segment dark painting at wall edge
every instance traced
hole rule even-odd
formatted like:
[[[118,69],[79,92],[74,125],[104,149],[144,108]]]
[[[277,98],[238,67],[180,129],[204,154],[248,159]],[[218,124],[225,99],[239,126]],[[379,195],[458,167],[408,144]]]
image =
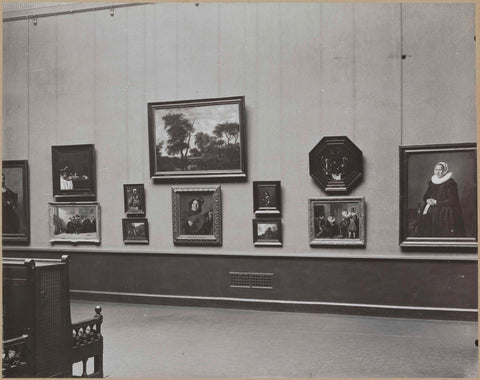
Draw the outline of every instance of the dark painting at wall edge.
[[[428,251],[429,249],[438,250],[457,248],[462,251],[476,252],[478,246],[477,225],[477,194],[476,143],[459,143],[457,144],[440,144],[400,146],[400,220],[399,243],[403,249]]]
[[[4,160],[2,164],[2,243],[6,245],[9,244],[15,244],[28,245],[30,242],[30,227],[29,182],[28,160]]]

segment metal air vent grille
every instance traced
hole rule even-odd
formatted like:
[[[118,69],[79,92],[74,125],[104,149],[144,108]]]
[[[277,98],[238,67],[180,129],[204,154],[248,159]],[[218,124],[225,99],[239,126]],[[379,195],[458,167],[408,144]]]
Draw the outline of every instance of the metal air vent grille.
[[[230,276],[230,287],[254,288],[269,289],[273,289],[273,273],[260,273],[238,272],[229,272]]]

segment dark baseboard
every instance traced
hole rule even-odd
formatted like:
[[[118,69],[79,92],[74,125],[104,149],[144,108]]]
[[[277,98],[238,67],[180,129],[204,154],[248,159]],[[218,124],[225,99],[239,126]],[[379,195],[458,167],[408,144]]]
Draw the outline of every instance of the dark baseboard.
[[[80,300],[100,302],[111,302],[141,304],[173,306],[220,308],[274,311],[338,314],[381,317],[449,320],[478,321],[478,310],[472,309],[405,307],[401,306],[349,304],[293,301],[274,300],[244,299],[208,297],[139,294],[111,292],[71,290],[71,300]]]

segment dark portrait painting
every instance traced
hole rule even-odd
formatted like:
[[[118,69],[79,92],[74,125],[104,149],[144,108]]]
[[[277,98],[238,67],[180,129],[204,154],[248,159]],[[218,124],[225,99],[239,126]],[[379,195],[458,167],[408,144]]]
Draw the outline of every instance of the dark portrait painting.
[[[83,145],[52,146],[52,164],[53,194],[56,199],[80,200],[88,200],[95,199],[95,175],[94,146],[91,144]]]
[[[125,212],[128,215],[145,215],[145,193],[143,184],[124,184],[124,202]]]
[[[205,186],[192,188],[184,187],[176,187],[172,188],[172,209],[174,240],[174,244],[205,245],[203,244],[216,245],[221,244],[221,209],[220,186]]]
[[[401,147],[401,225],[400,245],[405,246],[453,246],[474,247],[477,240],[477,232],[476,151],[475,144],[452,144],[444,145]]]
[[[267,216],[280,216],[281,212],[281,188],[280,181],[254,181],[253,184],[254,211],[255,215],[259,217]]]
[[[2,239],[4,244],[12,243],[27,244],[30,239],[29,202],[28,169],[28,165],[26,160],[21,160],[17,161],[3,161],[2,170]]]
[[[212,195],[207,193],[199,193],[195,194],[184,195],[180,199],[181,217],[180,232],[181,234],[194,235],[209,235],[213,233],[213,218]]]
[[[271,186],[263,186],[260,190],[260,192],[258,200],[260,207],[274,207],[275,204],[276,206],[276,198],[275,187]]]

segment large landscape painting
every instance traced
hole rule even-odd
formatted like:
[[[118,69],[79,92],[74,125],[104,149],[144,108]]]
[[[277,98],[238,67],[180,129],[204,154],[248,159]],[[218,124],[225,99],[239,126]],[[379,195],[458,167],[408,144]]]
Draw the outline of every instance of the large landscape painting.
[[[156,103],[149,103],[150,161],[152,178],[172,178],[241,177],[245,176],[244,137],[243,97],[237,98],[209,99],[211,100]]]

